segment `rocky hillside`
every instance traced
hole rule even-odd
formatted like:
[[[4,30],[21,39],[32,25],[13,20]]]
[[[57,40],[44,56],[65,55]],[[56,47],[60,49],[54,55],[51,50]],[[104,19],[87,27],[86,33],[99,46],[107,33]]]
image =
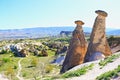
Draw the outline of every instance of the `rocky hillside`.
[[[118,79],[120,76],[119,77],[120,71],[120,65],[119,67],[120,63],[119,64],[120,60],[120,52],[116,53],[111,56],[104,59],[99,60],[85,63],[77,66],[75,67],[63,74],[66,79],[64,80],[120,80]],[[89,69],[90,66],[88,65],[92,65],[92,67],[93,68]],[[85,67],[87,66],[87,70],[86,70],[83,68]],[[82,72],[81,70],[82,68]],[[84,69],[85,71],[84,73]]]

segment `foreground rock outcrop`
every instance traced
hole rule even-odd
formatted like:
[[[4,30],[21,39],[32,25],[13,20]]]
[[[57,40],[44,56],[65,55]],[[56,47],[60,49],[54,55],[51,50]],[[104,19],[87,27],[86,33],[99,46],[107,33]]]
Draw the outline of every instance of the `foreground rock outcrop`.
[[[13,54],[18,57],[26,57],[28,54],[28,52],[24,49],[25,45],[26,44],[20,43],[16,44],[11,44],[10,46],[10,50],[15,53]]]
[[[65,59],[62,66],[61,73],[63,73],[75,66],[80,64],[83,63],[85,54],[86,54],[87,46],[87,42],[86,42],[82,27],[83,24],[85,24],[81,21],[75,21],[75,25],[76,23],[77,25],[74,31],[73,32],[72,37],[68,51]]]
[[[47,49],[43,47],[45,46],[38,42],[29,43],[27,42],[21,42],[19,43],[15,43],[17,44],[13,43],[7,44],[1,47],[0,48],[0,54],[10,53],[10,52],[14,54],[14,56],[19,57],[26,57],[30,55],[37,56],[48,56],[48,54],[46,50]]]
[[[108,14],[106,12],[99,10],[94,12],[98,14],[98,15],[95,20],[95,21],[92,32],[90,37],[90,41],[87,51],[84,62],[87,62],[96,60],[104,57],[107,56],[111,55],[112,53],[107,41],[105,31],[105,26],[106,24],[105,23],[106,19],[104,18],[106,18]]]

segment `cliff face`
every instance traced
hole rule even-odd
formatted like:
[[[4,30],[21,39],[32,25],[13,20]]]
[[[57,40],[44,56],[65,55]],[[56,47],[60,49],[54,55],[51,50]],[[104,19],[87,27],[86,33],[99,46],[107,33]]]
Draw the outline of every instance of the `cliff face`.
[[[95,60],[105,57],[103,56],[108,56],[112,54],[112,53],[109,46],[106,38],[105,29],[105,20],[106,22],[105,18],[107,17],[107,13],[103,11],[98,10],[98,11],[95,12],[98,14],[98,15],[95,20],[95,21],[92,32],[90,37],[90,41],[87,51],[85,58],[84,62],[85,61],[86,62]],[[100,55],[97,55],[98,54]]]
[[[84,23],[81,21],[75,21],[75,25],[76,23],[77,25],[74,31],[73,32],[72,37],[68,51],[65,59],[63,63],[62,70],[61,68],[61,73],[63,73],[73,67],[82,63],[83,63],[85,54],[86,54],[87,47],[87,43],[85,39],[83,31],[82,26]]]

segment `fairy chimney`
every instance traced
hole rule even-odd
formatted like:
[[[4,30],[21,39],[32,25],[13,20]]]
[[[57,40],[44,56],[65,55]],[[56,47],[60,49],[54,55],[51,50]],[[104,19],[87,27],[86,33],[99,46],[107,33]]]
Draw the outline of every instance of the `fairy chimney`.
[[[77,25],[75,29],[72,34],[72,39],[71,39],[68,51],[66,55],[66,57],[64,61],[62,66],[61,73],[63,73],[75,66],[80,64],[83,63],[85,54],[86,54],[87,47],[87,43],[85,39],[84,33],[82,27],[82,25],[85,23],[79,20],[74,22],[76,23],[75,24]]]
[[[94,12],[98,14],[98,15],[95,20],[95,21],[92,32],[90,38],[90,43],[89,43],[87,51],[84,62],[87,62],[97,60],[103,58],[112,54],[112,53],[107,41],[105,32],[105,28],[106,24],[105,26],[106,23],[105,23],[107,15],[109,15],[104,11],[98,10]]]

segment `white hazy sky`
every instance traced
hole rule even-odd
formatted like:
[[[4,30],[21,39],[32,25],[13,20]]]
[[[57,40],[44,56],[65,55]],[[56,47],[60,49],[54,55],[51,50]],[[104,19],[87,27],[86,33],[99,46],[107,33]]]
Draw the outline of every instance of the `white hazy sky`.
[[[107,12],[108,14],[108,16],[106,20],[106,26],[109,28],[118,28],[120,29],[120,9],[120,0],[0,0],[0,29],[12,29],[25,28],[38,27],[42,27],[59,26],[75,26],[74,21],[77,20],[81,20],[85,22],[85,24],[84,26],[88,27],[92,27],[96,16],[95,11],[96,10],[103,10]]]

